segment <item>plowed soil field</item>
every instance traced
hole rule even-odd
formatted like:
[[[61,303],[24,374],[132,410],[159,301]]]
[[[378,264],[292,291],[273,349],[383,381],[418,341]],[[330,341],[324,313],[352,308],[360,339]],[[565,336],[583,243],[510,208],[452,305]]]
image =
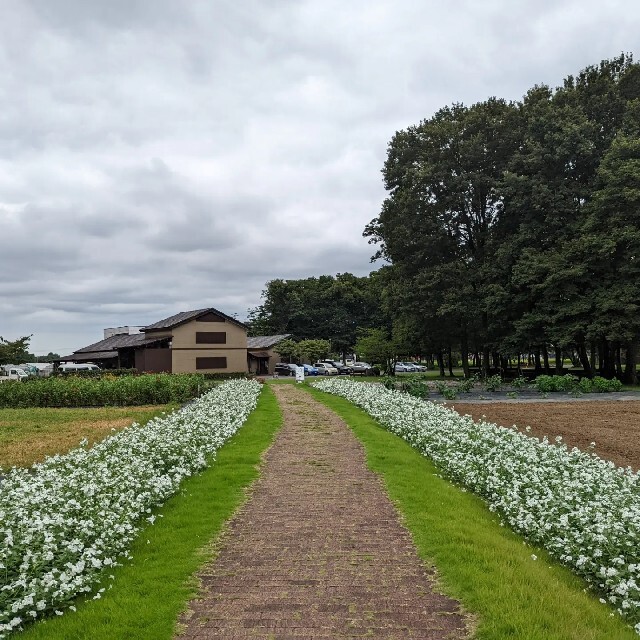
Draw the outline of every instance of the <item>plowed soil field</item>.
[[[449,403],[458,413],[471,415],[476,421],[482,419],[507,427],[514,425],[523,428],[527,426],[531,427],[530,435],[541,437],[547,435],[551,442],[559,434],[570,448],[574,446],[586,451],[592,442],[596,443],[595,452],[601,457],[621,466],[630,466],[636,471],[640,470],[640,402],[633,401],[621,402],[586,402],[574,401],[572,402],[523,403],[461,404]]]

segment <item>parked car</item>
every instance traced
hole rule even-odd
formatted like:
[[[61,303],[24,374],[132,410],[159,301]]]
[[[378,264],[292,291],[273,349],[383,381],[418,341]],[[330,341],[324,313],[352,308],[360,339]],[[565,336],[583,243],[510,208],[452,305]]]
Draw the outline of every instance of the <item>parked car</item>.
[[[59,371],[65,373],[71,373],[81,371],[99,371],[101,370],[99,366],[95,364],[91,363],[70,363],[64,364],[59,366]]]
[[[304,372],[305,372],[305,376],[315,376],[319,375],[318,369],[315,367],[309,364],[303,364]]]
[[[334,367],[328,363],[324,362],[318,362],[313,365],[318,371],[318,375],[338,375],[338,369]]]
[[[11,380],[18,381],[23,381],[28,378],[28,374],[24,370],[20,368],[15,366],[11,366],[7,365],[7,366],[0,368],[0,382],[3,382]]]
[[[289,363],[277,363],[275,366],[274,372],[276,375],[291,376],[296,376],[297,365]]]
[[[360,361],[354,363],[351,366],[353,375],[372,375],[373,369],[371,365],[366,362]]]
[[[411,362],[400,362],[396,364],[399,364],[404,366],[406,371],[409,372],[416,372],[420,371],[419,367],[415,364]]]
[[[397,362],[394,369],[396,374],[397,373],[405,373],[410,371],[410,370],[405,364],[401,362]]]
[[[353,373],[353,368],[340,362],[335,360],[328,359],[323,361],[336,368],[340,375],[349,375]]]

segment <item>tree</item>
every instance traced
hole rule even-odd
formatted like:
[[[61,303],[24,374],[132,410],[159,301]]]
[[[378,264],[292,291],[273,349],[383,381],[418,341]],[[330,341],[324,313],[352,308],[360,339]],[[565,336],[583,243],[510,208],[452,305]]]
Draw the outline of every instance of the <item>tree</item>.
[[[281,358],[288,360],[289,362],[296,357],[297,353],[297,345],[295,341],[290,339],[285,339],[280,342],[274,347],[274,351],[279,354]]]
[[[349,273],[294,280],[273,280],[268,282],[263,294],[263,304],[249,312],[250,335],[264,335],[282,333],[289,333],[297,340],[310,340],[321,339],[330,341],[332,350],[345,354],[352,350],[356,340],[357,330],[362,327],[373,326],[380,314],[379,296],[373,292],[374,278],[356,277]]]
[[[30,334],[29,336],[25,336],[14,341],[10,341],[0,336],[0,365],[5,364],[19,364],[28,361],[29,357],[28,348],[29,343],[32,336]]]
[[[368,329],[363,331],[358,338],[355,346],[355,350],[359,357],[363,356],[365,360],[371,363],[381,363],[383,372],[387,375],[395,375],[395,365],[397,361],[398,345],[389,335],[384,329]]]
[[[308,361],[312,363],[316,362],[328,357],[331,346],[328,340],[317,339],[313,340],[301,340],[296,346],[296,355],[299,360],[304,361]]]
[[[432,318],[446,330],[445,343],[460,342],[464,364],[470,333],[480,341],[485,355],[483,363],[487,369],[490,340],[490,309],[487,305],[486,261],[492,258],[488,251],[492,230],[502,212],[502,198],[497,188],[512,154],[519,143],[519,115],[515,105],[493,98],[469,107],[458,104],[441,109],[430,119],[395,135],[390,144],[383,173],[386,189],[391,193],[384,203],[380,215],[366,227],[364,235],[380,246],[374,258],[385,258],[394,264],[396,276],[405,284],[398,289],[407,293],[404,303],[397,300],[396,314],[420,313],[420,307],[430,306]]]
[[[593,295],[594,315],[590,328],[592,338],[600,337],[613,344],[614,354],[606,354],[607,374],[620,374],[619,351],[622,345],[626,351],[625,382],[635,384],[636,380],[635,363],[640,333],[640,98],[629,105],[622,130],[612,143],[598,170],[598,186],[589,205],[589,216],[584,226],[583,259],[595,284]]]

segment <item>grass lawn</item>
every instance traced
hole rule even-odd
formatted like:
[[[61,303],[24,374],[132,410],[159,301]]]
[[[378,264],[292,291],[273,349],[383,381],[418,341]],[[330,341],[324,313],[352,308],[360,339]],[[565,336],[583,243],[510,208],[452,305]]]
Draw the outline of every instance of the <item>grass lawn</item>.
[[[131,550],[134,559],[114,571],[113,589],[109,590],[110,581],[105,582],[107,589],[100,600],[77,603],[78,611],[42,621],[19,635],[26,640],[161,640],[174,638],[177,617],[190,599],[196,595],[198,586],[193,576],[202,564],[215,554],[215,540],[223,525],[245,499],[247,486],[258,476],[261,457],[282,423],[282,417],[273,392],[265,385],[256,409],[238,433],[219,450],[215,462],[202,473],[183,482],[180,493],[169,499],[158,513],[164,516],[141,532]]]
[[[553,561],[545,551],[525,545],[522,538],[499,524],[497,516],[489,511],[484,502],[439,477],[437,467],[398,437],[386,431],[364,412],[344,399],[306,387],[310,393],[339,414],[349,425],[365,446],[369,467],[383,478],[390,496],[397,506],[422,558],[427,565],[435,564],[444,592],[462,602],[466,610],[477,616],[476,638],[484,640],[524,639],[531,640],[631,640],[638,636],[593,595],[585,593],[585,583],[566,568]]]
[[[175,405],[164,406],[107,407],[84,409],[71,409],[49,408],[0,409],[0,467],[28,466],[49,456],[59,453],[63,453],[77,446],[84,437],[92,444],[105,438],[114,429],[118,430],[128,426],[135,422],[143,423],[165,411],[172,409]]]

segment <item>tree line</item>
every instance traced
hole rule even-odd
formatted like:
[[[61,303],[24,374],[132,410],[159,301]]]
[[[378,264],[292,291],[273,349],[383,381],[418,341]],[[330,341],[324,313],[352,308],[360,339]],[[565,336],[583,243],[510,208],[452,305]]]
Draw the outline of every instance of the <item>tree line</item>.
[[[468,107],[460,104],[444,107],[428,119],[395,134],[390,143],[383,173],[387,195],[380,213],[363,232],[378,247],[374,257],[388,260],[385,291],[388,308],[393,310],[395,326],[425,349],[458,348],[465,366],[472,353],[478,353],[483,372],[505,368],[509,358],[533,351],[536,369],[549,369],[550,351],[559,364],[565,351],[575,352],[584,371],[634,382],[640,323],[640,68],[629,55],[622,55],[568,77],[558,89],[536,84],[518,103],[492,98]]]
[[[250,312],[249,321],[253,333],[292,333],[296,339],[328,339],[336,352],[350,352],[358,342],[376,347],[393,364],[389,354],[434,354],[442,372],[458,352],[467,376],[473,363],[485,374],[520,365],[520,356],[525,353],[537,371],[551,373],[553,359],[560,374],[564,356],[571,356],[589,377],[597,374],[635,384],[640,324],[640,67],[626,53],[567,77],[561,87],[533,86],[520,101],[511,102],[494,97],[470,106],[453,103],[418,124],[396,133],[390,141],[382,178],[388,194],[379,213],[363,231],[377,250],[372,260],[382,259],[387,264],[364,279],[350,274],[268,282],[263,304]]]

